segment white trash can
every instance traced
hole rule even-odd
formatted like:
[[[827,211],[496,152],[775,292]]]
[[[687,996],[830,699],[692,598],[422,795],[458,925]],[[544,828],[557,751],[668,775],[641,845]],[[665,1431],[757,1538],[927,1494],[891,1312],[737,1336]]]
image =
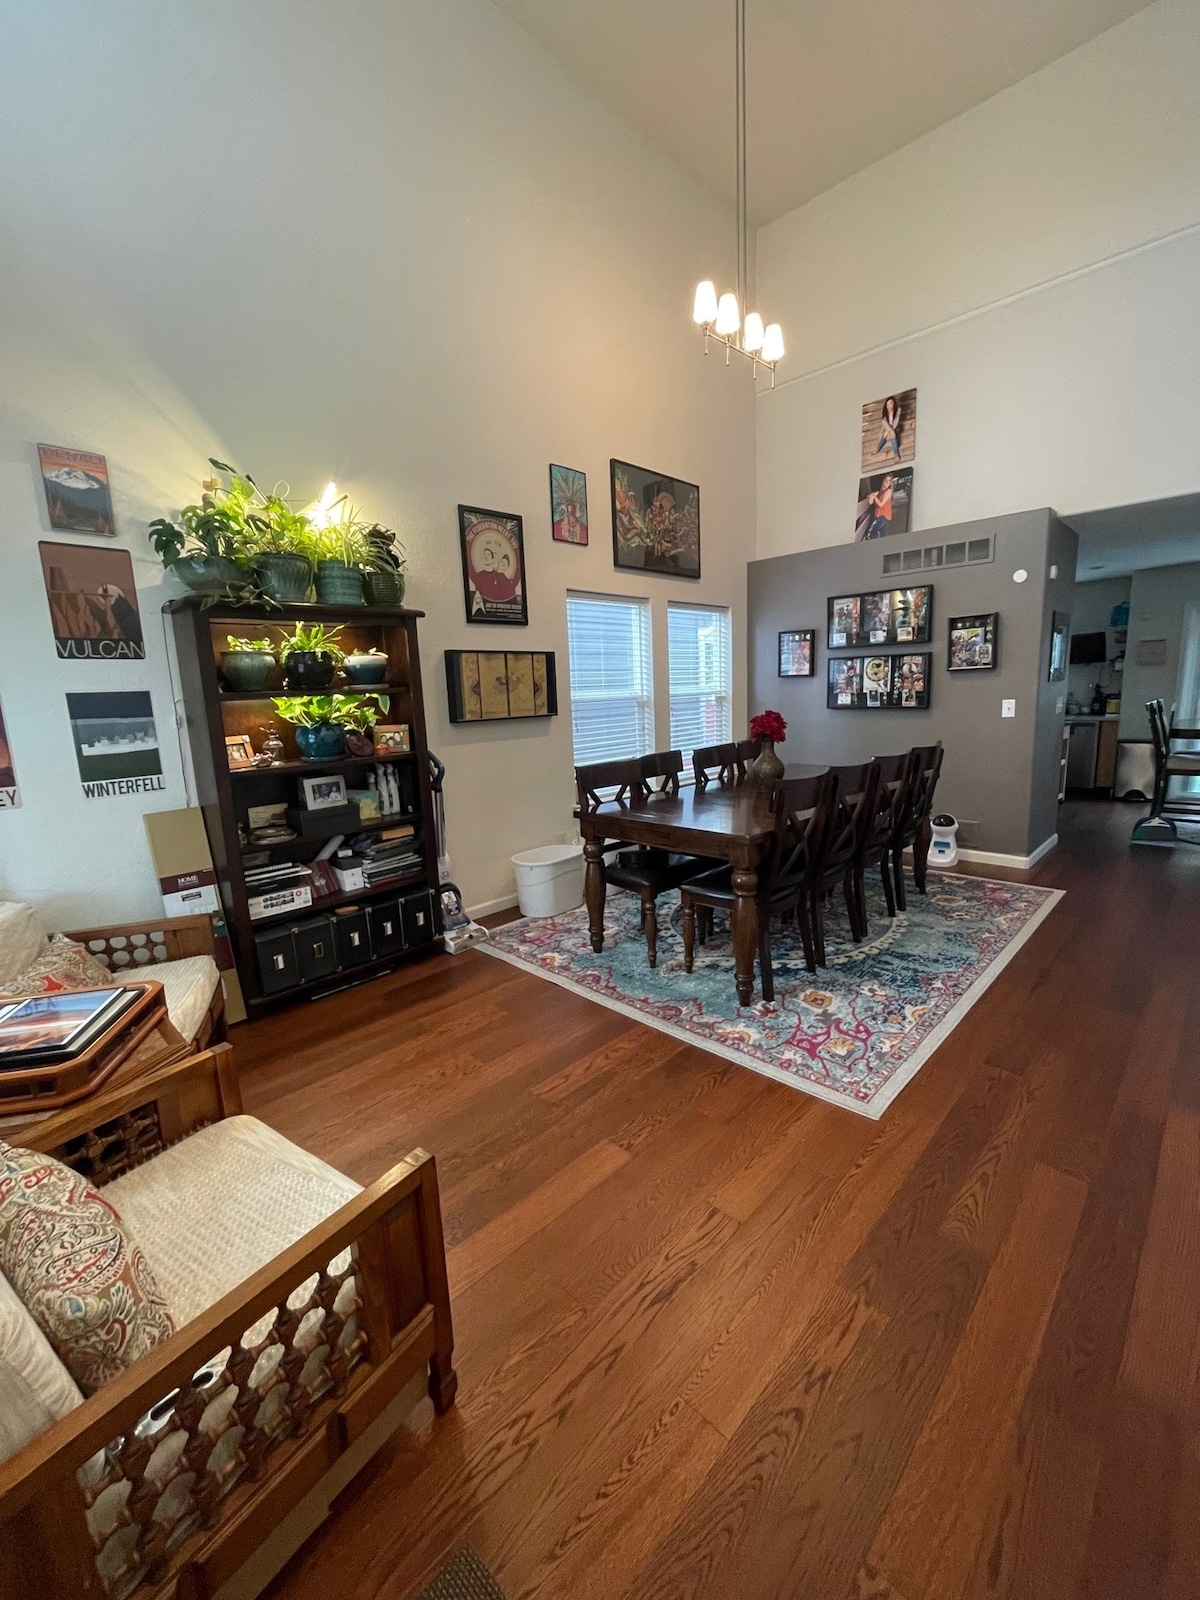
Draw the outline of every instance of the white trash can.
[[[537,918],[557,915],[578,907],[583,901],[584,867],[582,843],[551,845],[519,853],[511,857],[516,876],[520,910],[524,916]]]

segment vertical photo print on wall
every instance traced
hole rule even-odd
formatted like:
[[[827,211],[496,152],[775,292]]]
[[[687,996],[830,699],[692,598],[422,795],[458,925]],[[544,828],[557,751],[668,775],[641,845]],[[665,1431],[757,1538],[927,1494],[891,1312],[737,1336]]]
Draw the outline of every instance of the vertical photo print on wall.
[[[81,782],[87,799],[164,790],[165,786],[151,698],[148,691],[69,693],[66,697]]]
[[[522,518],[518,515],[462,505],[458,509],[466,618],[469,623],[528,624]]]
[[[53,531],[78,531],[109,537],[116,536],[106,458],[102,455],[58,446],[38,444],[38,452],[50,526]]]
[[[2,705],[0,705],[0,809],[18,809],[21,805],[21,800],[12,751],[7,732]]]
[[[552,464],[549,467],[549,478],[552,526],[552,536],[555,541],[582,546],[588,546],[589,530],[586,476],[583,471]]]
[[[96,660],[145,659],[145,647],[130,555],[125,549],[41,541],[39,547],[45,585],[58,657],[67,660]]]
[[[914,473],[912,467],[901,470],[889,471],[860,479],[856,511],[855,538],[860,541],[871,540],[895,534],[907,534],[910,528]]]
[[[914,388],[866,403],[862,406],[861,471],[863,475],[910,462],[915,458],[917,390]]]

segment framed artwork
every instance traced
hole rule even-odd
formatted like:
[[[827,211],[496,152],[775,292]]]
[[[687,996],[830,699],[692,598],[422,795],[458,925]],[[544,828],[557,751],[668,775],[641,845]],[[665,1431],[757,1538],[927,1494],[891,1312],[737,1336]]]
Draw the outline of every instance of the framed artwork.
[[[827,687],[827,708],[835,710],[925,709],[929,704],[931,657],[929,653],[917,654],[832,657],[828,660]]]
[[[347,792],[345,778],[341,775],[326,775],[300,779],[300,786],[304,809],[315,811],[339,808],[347,804]]]
[[[450,722],[461,723],[550,717],[557,715],[558,709],[554,652],[517,652],[445,650],[445,661]]]
[[[697,579],[701,576],[699,486],[613,459],[610,463],[614,558],[615,568],[652,572]]]
[[[997,666],[998,612],[949,618],[948,630],[947,671],[954,672],[993,670]]]
[[[405,753],[410,751],[410,725],[383,725],[379,724],[372,729],[374,746],[377,751],[392,753]]]
[[[862,604],[862,596],[831,597],[827,602],[828,612],[827,643],[829,649],[843,648],[857,644],[859,639]]]
[[[1064,680],[1067,676],[1070,627],[1070,614],[1054,610],[1053,615],[1048,675],[1048,681],[1055,682]]]
[[[249,735],[226,736],[225,741],[229,770],[243,770],[255,766],[255,754]]]
[[[0,708],[0,809],[16,809],[21,807],[21,798],[10,745],[5,725],[2,706]]]
[[[66,698],[81,781],[86,798],[98,798],[163,790],[165,785],[150,692],[145,691],[119,692],[67,693]]]
[[[862,408],[861,471],[863,475],[913,461],[915,453],[917,406],[917,389],[911,389],[864,404]]]
[[[39,550],[58,658],[69,660],[144,660],[145,648],[130,553],[118,548],[40,541]]]
[[[831,597],[828,601],[828,647],[832,649],[855,646],[928,643],[931,636],[933,589],[928,584],[915,587],[873,592],[856,596]]]
[[[815,629],[781,631],[778,636],[778,676],[782,678],[789,677],[812,677],[814,673],[815,651]]]
[[[855,538],[860,541],[871,540],[895,534],[907,534],[910,526],[913,485],[913,468],[900,469],[860,478],[856,511]]]
[[[552,536],[555,541],[584,546],[588,546],[589,534],[586,476],[583,471],[551,464],[549,470],[552,528]]]
[[[106,458],[102,455],[39,443],[38,452],[50,526],[55,531],[75,531],[110,537],[116,536]]]
[[[528,624],[522,518],[518,515],[459,505],[458,510],[466,614],[468,623]]]

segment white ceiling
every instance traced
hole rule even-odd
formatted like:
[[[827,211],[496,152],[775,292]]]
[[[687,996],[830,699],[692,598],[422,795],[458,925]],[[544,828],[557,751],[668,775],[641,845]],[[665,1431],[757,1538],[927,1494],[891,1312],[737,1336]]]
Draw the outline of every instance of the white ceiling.
[[[1127,575],[1144,568],[1200,562],[1200,493],[1072,515],[1063,518],[1080,536],[1076,575],[1078,582]]]
[[[747,0],[749,210],[756,226],[768,222],[1058,58],[1145,7],[1147,0],[880,0]],[[625,118],[670,152],[714,193],[732,204],[734,155],[733,0],[495,0],[499,5]]]

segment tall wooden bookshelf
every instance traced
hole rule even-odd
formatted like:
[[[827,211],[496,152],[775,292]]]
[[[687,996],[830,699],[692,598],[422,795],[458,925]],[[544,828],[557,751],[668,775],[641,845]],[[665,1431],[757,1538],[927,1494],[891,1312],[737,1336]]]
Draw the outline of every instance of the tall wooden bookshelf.
[[[197,797],[203,814],[243,995],[251,1014],[267,1005],[316,994],[379,974],[438,943],[437,853],[417,631],[422,612],[405,608],[303,604],[261,608],[214,605],[205,610],[196,597],[166,603],[175,642]],[[394,762],[406,766],[411,776],[404,786],[415,802],[412,812],[391,816],[373,826],[412,821],[421,847],[421,869],[370,887],[314,899],[311,907],[251,920],[243,859],[269,850],[271,861],[312,861],[327,839],[310,834],[267,846],[243,844],[238,834],[251,806],[298,803],[300,778],[327,773],[344,774],[348,789],[362,787],[366,769]],[[409,752],[340,757],[325,761],[300,760],[292,726],[276,715],[271,698],[299,692],[283,686],[283,665],[263,692],[230,691],[220,678],[219,663],[229,635],[277,640],[298,621],[340,625],[343,650],[381,649],[389,658],[386,683],[359,687],[338,679],[321,693],[380,693],[389,698],[385,722],[410,726]],[[352,904],[365,909],[398,899],[413,906],[426,894],[431,914],[426,936],[355,965],[272,992],[264,983],[260,954],[263,934]],[[230,770],[225,738],[247,733],[256,751],[271,727],[285,743],[283,761],[271,767]]]

